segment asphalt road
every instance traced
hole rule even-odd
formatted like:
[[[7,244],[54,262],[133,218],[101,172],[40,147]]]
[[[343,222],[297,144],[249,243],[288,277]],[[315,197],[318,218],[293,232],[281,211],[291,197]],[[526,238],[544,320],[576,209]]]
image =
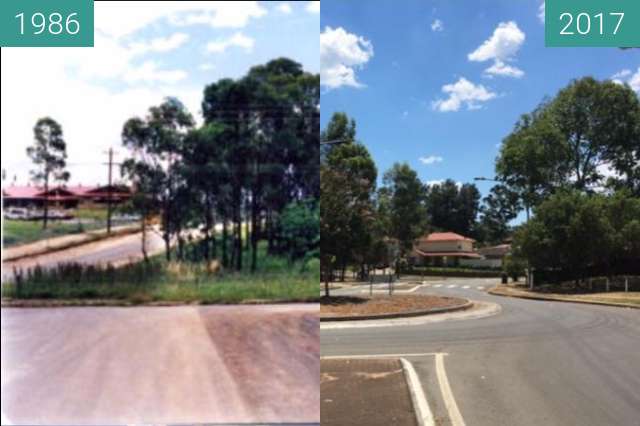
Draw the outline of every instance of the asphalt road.
[[[320,385],[318,305],[266,305],[256,306],[93,308],[2,309],[2,416],[15,424],[130,424],[293,423],[318,423],[320,419],[319,404]]]
[[[98,264],[117,264],[123,262],[142,260],[142,233],[136,233],[112,238],[64,250],[56,251],[51,253],[2,263],[2,281],[12,280],[14,273],[14,268],[18,270],[25,270],[39,265],[44,268],[51,268],[61,263]],[[149,255],[163,250],[165,244],[159,234],[150,230],[147,234],[146,248]]]
[[[459,296],[475,300],[498,303],[503,309],[496,315],[479,319],[386,327],[321,330],[321,356],[401,354],[413,363],[418,374],[437,424],[504,426],[551,425],[640,426],[640,310],[579,304],[537,301],[492,296],[484,292],[496,282],[484,279],[449,279],[417,288],[414,293],[434,293]],[[443,370],[452,393],[448,396],[438,377]],[[455,410],[450,410],[452,398],[461,417],[455,421]],[[438,356],[443,364],[438,368]]]

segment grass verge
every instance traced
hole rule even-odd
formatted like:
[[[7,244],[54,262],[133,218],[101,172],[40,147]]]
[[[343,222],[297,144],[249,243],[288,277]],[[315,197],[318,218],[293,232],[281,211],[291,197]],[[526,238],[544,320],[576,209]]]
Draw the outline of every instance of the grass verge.
[[[4,219],[3,224],[3,247],[10,247],[34,242],[50,238],[85,232],[89,230],[99,228],[101,224],[97,224],[93,228],[91,224],[84,224],[76,222],[71,222],[53,221],[49,223],[47,229],[42,229],[42,221],[24,221]]]
[[[284,258],[267,256],[262,249],[258,271],[253,274],[247,271],[210,273],[211,267],[203,263],[178,262],[166,262],[160,255],[147,262],[127,265],[120,268],[68,264],[49,269],[36,268],[26,272],[14,282],[2,284],[2,299],[25,300],[113,300],[119,303],[140,304],[166,302],[214,304],[257,302],[309,302],[318,300],[319,269],[317,260],[301,261],[290,263]]]
[[[640,292],[634,292],[582,293],[578,294],[558,293],[531,291],[524,288],[515,288],[508,286],[499,286],[489,291],[492,294],[497,295],[526,298],[538,300],[543,300],[569,302],[597,304],[626,307],[631,307],[640,308]]]

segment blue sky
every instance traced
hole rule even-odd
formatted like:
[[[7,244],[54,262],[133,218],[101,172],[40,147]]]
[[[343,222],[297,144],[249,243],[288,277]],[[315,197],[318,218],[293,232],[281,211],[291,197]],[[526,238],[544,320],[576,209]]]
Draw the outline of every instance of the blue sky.
[[[377,164],[380,176],[395,162],[407,161],[425,182],[451,178],[460,182],[469,182],[476,176],[493,176],[493,167],[499,143],[510,132],[519,116],[534,109],[546,96],[553,96],[573,79],[589,75],[601,79],[613,78],[630,85],[640,92],[640,55],[637,50],[622,50],[610,48],[545,48],[541,0],[412,1],[358,1],[322,0],[321,19],[322,128],[334,111],[344,111],[356,120],[359,139],[368,147]],[[480,182],[477,187],[485,194],[490,188],[491,184]],[[449,85],[449,93],[442,92],[445,85]]]
[[[92,184],[104,182],[107,175],[105,150],[113,146],[118,153],[116,162],[128,156],[120,141],[122,126],[128,117],[145,115],[149,107],[158,104],[165,96],[177,96],[198,119],[204,85],[224,77],[238,78],[245,74],[249,68],[280,56],[286,56],[299,62],[310,72],[319,73],[319,1],[229,2],[180,1],[176,2],[95,2],[95,48],[1,48],[1,113],[2,167],[7,170],[9,183],[27,184],[32,165],[24,152],[33,140],[33,126],[38,118],[49,115],[62,125],[67,145],[69,170],[72,184]]]

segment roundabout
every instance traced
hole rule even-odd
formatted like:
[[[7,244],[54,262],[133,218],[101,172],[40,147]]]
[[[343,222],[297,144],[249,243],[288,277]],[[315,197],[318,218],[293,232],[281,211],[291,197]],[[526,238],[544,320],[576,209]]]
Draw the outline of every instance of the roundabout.
[[[321,322],[321,362],[334,359],[406,359],[413,365],[435,425],[562,425],[571,424],[596,425],[635,425],[640,417],[640,343],[640,316],[636,309],[508,298],[489,294],[485,291],[497,285],[497,280],[451,278],[422,285],[411,293],[463,298],[473,301],[474,307],[466,311],[407,318],[352,321]],[[362,296],[368,289],[353,287],[335,291],[336,295]],[[370,409],[383,413],[390,407],[380,404]],[[321,389],[322,402],[326,398]]]

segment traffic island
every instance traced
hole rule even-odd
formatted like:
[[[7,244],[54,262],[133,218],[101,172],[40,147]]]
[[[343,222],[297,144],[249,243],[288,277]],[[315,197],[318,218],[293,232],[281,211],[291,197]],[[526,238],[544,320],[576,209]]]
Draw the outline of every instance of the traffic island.
[[[384,426],[390,425],[405,426],[413,426],[417,424],[411,394],[406,380],[402,362],[398,359],[321,359],[321,424],[346,426],[355,425]]]
[[[381,296],[365,297],[343,296],[321,297],[320,302],[320,321],[341,321],[364,320],[387,319],[419,316],[463,310],[472,307],[473,303],[466,299],[461,298],[430,295],[397,295],[393,296]]]
[[[488,291],[493,295],[502,296],[544,301],[551,301],[577,303],[611,306],[640,309],[640,292],[620,292],[598,293],[586,293],[576,294],[556,293],[535,291],[524,288],[502,285],[499,285]]]

